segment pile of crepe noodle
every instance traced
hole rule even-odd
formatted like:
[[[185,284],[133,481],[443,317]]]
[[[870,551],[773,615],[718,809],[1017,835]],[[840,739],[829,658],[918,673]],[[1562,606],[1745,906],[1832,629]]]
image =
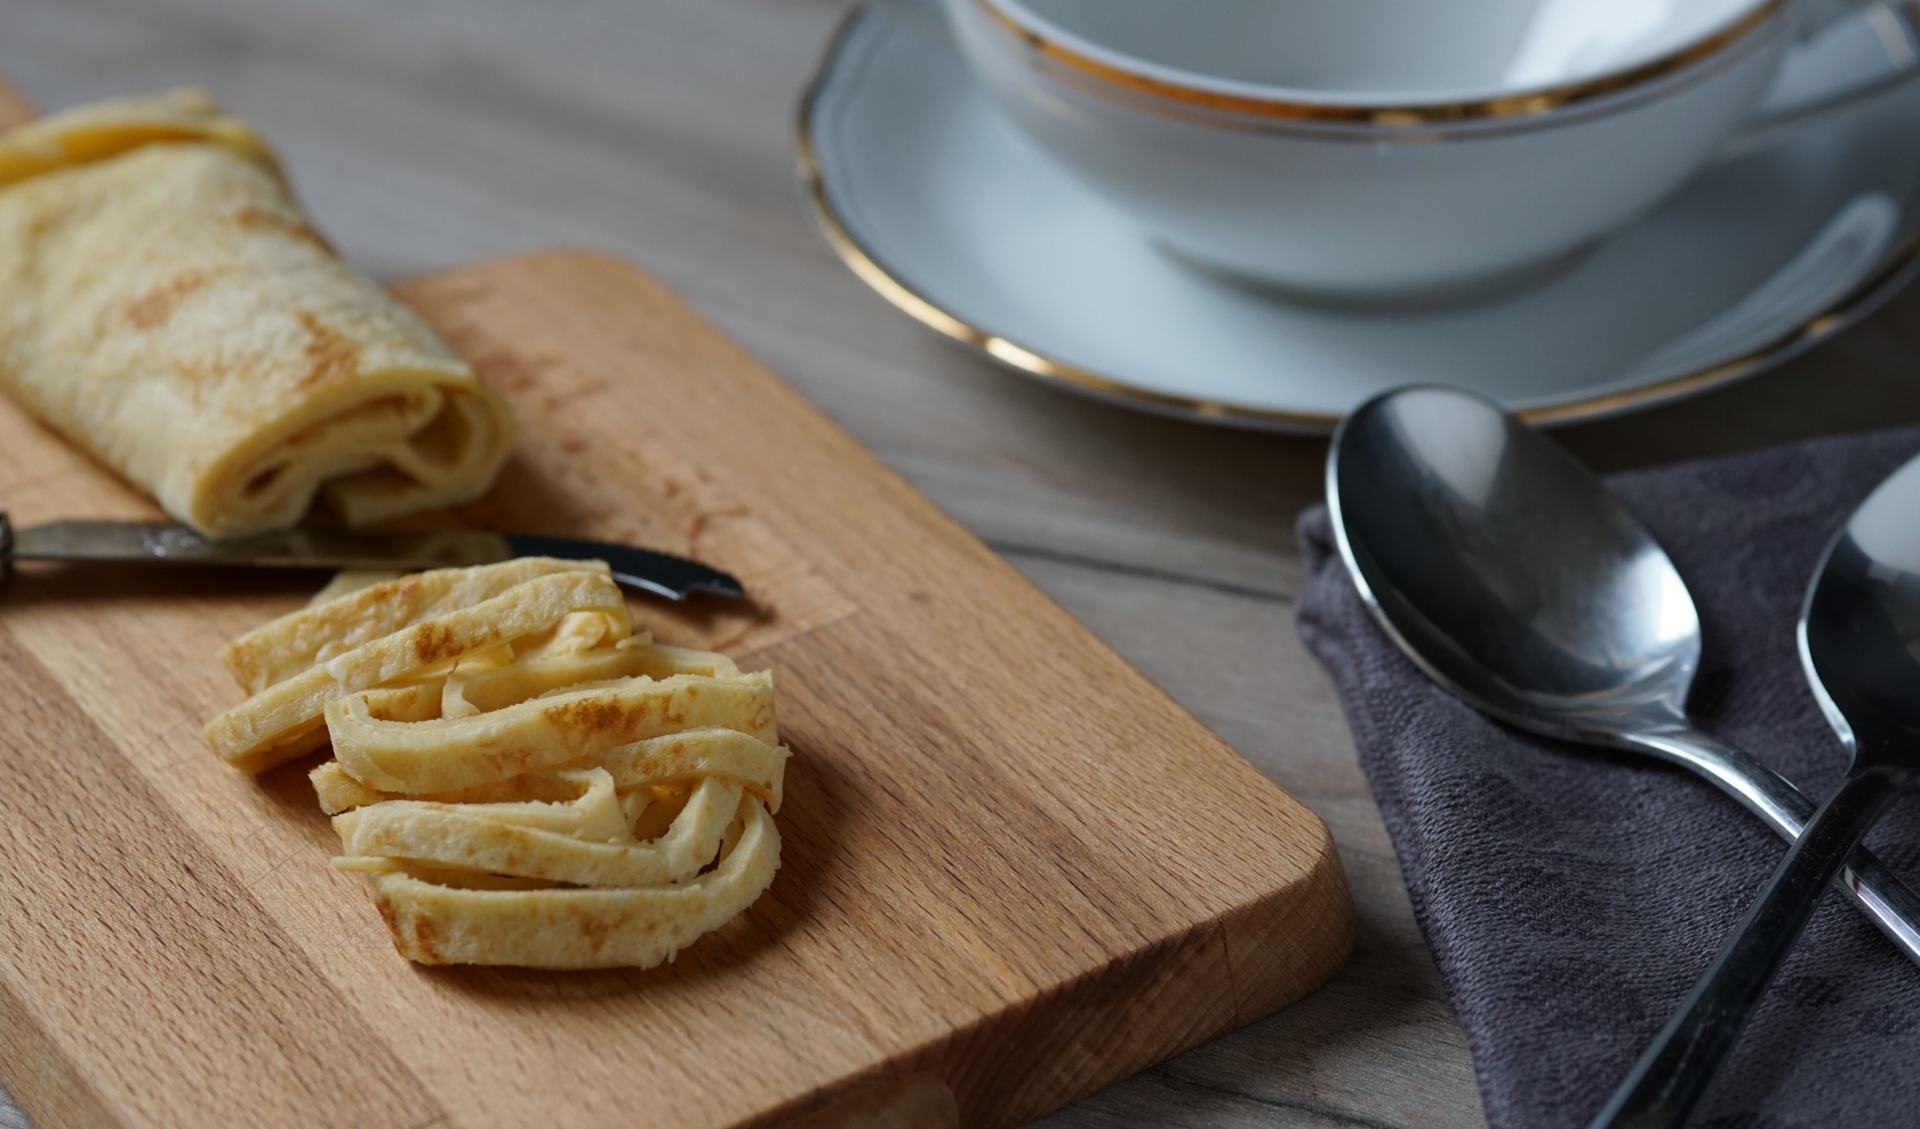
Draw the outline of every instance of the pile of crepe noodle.
[[[771,674],[743,674],[723,655],[661,645],[633,631],[624,599],[602,563],[524,557],[496,565],[415,574],[321,597],[229,644],[221,658],[252,697],[207,725],[211,746],[241,769],[256,772],[331,743],[333,756],[310,774],[344,847],[334,866],[364,874],[398,949],[413,961],[571,968],[656,965],[751,904],[768,887],[778,866],[779,838],[770,814],[779,809],[787,751],[777,744]]]
[[[169,514],[212,537],[231,537],[293,526],[321,494],[349,525],[367,523],[476,498],[488,489],[511,449],[512,412],[418,317],[339,259],[303,216],[269,147],[247,124],[222,112],[204,93],[189,90],[81,106],[0,134],[0,390],[152,495]]]

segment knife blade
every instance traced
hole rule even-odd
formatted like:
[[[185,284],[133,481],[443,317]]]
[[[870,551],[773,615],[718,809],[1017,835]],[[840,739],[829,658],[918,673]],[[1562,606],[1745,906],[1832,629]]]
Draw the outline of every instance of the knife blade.
[[[381,531],[298,529],[227,541],[213,541],[187,527],[173,524],[78,520],[60,521],[16,530],[0,512],[0,584],[7,580],[13,560],[111,561],[235,567],[336,569],[349,568],[411,570],[492,564],[523,555],[607,561],[617,582],[678,601],[696,590],[743,599],[748,595],[738,578],[697,561],[633,546],[572,538],[462,530]]]

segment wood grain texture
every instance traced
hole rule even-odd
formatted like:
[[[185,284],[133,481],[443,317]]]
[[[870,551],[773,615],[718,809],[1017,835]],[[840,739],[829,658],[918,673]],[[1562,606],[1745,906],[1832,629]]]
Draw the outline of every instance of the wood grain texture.
[[[1,1040],[7,1084],[46,1125],[221,1125],[245,1109],[257,1124],[417,1126],[437,1118],[438,1110],[373,1033],[344,1004],[223,862],[194,837],[87,714],[0,625],[0,726],[8,735],[9,755],[0,761],[0,819],[9,874],[0,887]]]
[[[946,1088],[965,1126],[1015,1125],[1297,999],[1338,971],[1352,944],[1353,917],[1333,846],[1322,824],[996,557],[641,271],[602,255],[558,251],[498,261],[409,284],[399,291],[514,401],[525,437],[494,493],[455,518],[567,535],[636,536],[737,572],[760,599],[750,615],[722,602],[636,608],[665,641],[727,648],[747,667],[777,670],[783,740],[792,746],[780,877],[751,911],[653,973],[547,974],[516,970],[421,970],[396,957],[359,881],[326,866],[336,847],[296,766],[256,780],[233,773],[200,745],[197,723],[238,698],[213,656],[223,638],[300,602],[301,592],[273,579],[24,565],[0,605],[0,718],[9,736],[0,969],[20,1023],[0,1072],[39,1125],[395,1124],[615,1126],[641,1107],[658,1127],[770,1124],[914,1075]],[[0,411],[0,490],[19,522],[144,509],[145,504],[10,406]]]

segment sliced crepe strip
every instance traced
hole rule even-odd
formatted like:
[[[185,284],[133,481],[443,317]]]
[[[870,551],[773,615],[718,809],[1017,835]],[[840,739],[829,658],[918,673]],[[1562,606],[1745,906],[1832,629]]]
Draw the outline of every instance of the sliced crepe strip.
[[[621,625],[590,613],[577,613],[564,618],[552,629],[514,641],[512,658],[517,661],[538,661],[570,655],[600,647],[615,645],[625,639],[638,639],[636,646],[651,643],[651,634],[643,632],[634,635],[623,635]]]
[[[439,803],[411,801],[381,806],[398,811],[434,813],[459,811],[488,822],[594,841],[610,841],[624,837],[630,828],[610,774],[598,768],[548,773],[531,789],[536,795],[525,795],[509,801],[466,803]],[[335,830],[345,836],[361,813],[355,812],[351,820],[335,822]],[[353,850],[356,855],[394,852]],[[418,856],[424,861],[435,861],[425,856]]]
[[[629,617],[621,591],[604,571],[569,571],[536,577],[480,603],[431,618],[361,645],[268,688],[210,722],[204,734],[213,749],[243,771],[259,772],[290,758],[282,746],[287,735],[322,715],[328,704],[462,654],[552,627],[568,613],[595,610],[625,625]],[[366,700],[355,698],[360,717],[371,726],[433,726],[443,722],[378,721]],[[355,776],[381,787],[388,786],[354,772]]]
[[[791,753],[784,747],[768,744],[743,731],[708,726],[620,746],[603,753],[600,763],[610,774],[618,791],[720,776],[737,782],[757,796],[776,814],[783,803],[784,766]]]
[[[422,800],[452,804],[522,802],[563,802],[571,800],[576,789],[562,780],[566,772],[598,767],[597,758],[584,758],[558,769],[526,774],[481,786],[444,792],[412,795],[379,791],[361,783],[346,773],[338,761],[330,760],[315,767],[309,775],[322,811],[330,816],[368,805],[399,799]]]
[[[351,591],[282,616],[232,641],[219,652],[221,661],[249,694],[256,694],[343,653],[428,620],[474,606],[542,576],[581,571],[611,572],[603,562],[526,556],[491,565],[435,570],[398,577]]]
[[[438,714],[438,702],[442,689],[430,681],[419,684],[377,689],[364,692],[370,715],[384,721],[403,722],[433,720]]]
[[[512,411],[416,315],[339,259],[306,221],[259,137],[199,96],[176,94],[83,107],[0,134],[0,389],[153,496],[169,514],[213,537],[291,527],[322,492],[349,524],[363,524],[471,499],[488,489],[511,449]]]
[[[497,810],[530,805],[441,804],[394,800],[337,816],[333,822],[348,856],[378,856],[583,886],[606,887],[675,884],[692,879],[716,857],[726,830],[735,817],[744,791],[738,783],[710,777],[698,784],[664,836],[650,842],[631,842],[624,819],[617,824],[622,841],[595,841],[603,837],[526,825]]]
[[[329,737],[322,718],[306,720],[276,735],[248,755],[246,760],[230,762],[245,771],[263,771],[267,768],[312,754],[327,746]],[[249,768],[250,764],[258,764],[260,768]]]
[[[497,888],[530,879],[490,876],[492,889],[453,886],[415,876],[446,877],[447,869],[425,869],[380,859],[365,874],[399,952],[418,963],[461,963],[567,969],[658,965],[751,905],[771,883],[779,864],[779,837],[772,818],[757,797],[749,795],[739,801],[739,836],[725,844],[716,869],[678,885],[532,889]]]
[[[609,648],[583,650],[542,658],[526,657],[510,664],[461,666],[447,679],[441,711],[443,718],[460,718],[498,710],[557,690],[582,684],[634,677],[664,679],[679,674],[719,677],[738,677],[738,667],[723,655],[652,643],[648,636],[632,636]]]
[[[703,727],[611,748],[591,762],[609,773],[618,791],[630,794],[640,789],[718,776],[739,783],[777,813],[783,801],[784,765],[790,754],[785,748],[769,745],[744,732],[718,727]],[[309,773],[323,811],[330,816],[375,803],[408,798],[451,804],[480,804],[514,800],[554,800],[557,787],[551,782],[565,773],[531,773],[473,788],[411,796],[372,788],[350,777],[337,761],[328,761]]]
[[[338,697],[326,706],[327,726],[340,767],[358,782],[384,792],[419,794],[473,787],[601,754],[620,745],[709,725],[737,729],[768,745],[777,744],[772,675],[765,672],[724,677],[677,675],[661,680],[637,677],[568,690],[476,716],[411,723],[385,722],[374,717],[367,702],[356,694]]]

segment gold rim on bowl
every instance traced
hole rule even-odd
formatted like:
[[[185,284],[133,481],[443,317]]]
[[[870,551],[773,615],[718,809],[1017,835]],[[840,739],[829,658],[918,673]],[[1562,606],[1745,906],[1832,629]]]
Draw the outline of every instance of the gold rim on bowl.
[[[1088,48],[1038,26],[1001,0],[973,0],[1003,31],[1020,40],[1041,57],[1122,92],[1234,115],[1302,122],[1343,123],[1384,128],[1401,128],[1538,116],[1621,93],[1676,75],[1741,43],[1785,8],[1793,0],[1766,0],[1720,30],[1669,53],[1625,69],[1566,84],[1517,91],[1483,99],[1392,104],[1345,104],[1256,95],[1210,87],[1201,75],[1181,81],[1171,77],[1182,72],[1155,66],[1156,74],[1125,65],[1129,58],[1120,52]]]
[[[1141,410],[1203,422],[1294,434],[1331,435],[1343,414],[1268,408],[1187,396],[1151,389],[1055,358],[960,317],[921,294],[862,245],[834,207],[818,160],[812,125],[814,111],[855,28],[871,14],[868,3],[856,6],[839,24],[799,102],[796,133],[798,170],[817,223],[832,250],[859,279],[911,318],[946,337],[969,346],[1005,366],[1063,388]],[[1509,409],[1529,425],[1556,426],[1593,421],[1690,397],[1742,380],[1783,362],[1856,323],[1902,288],[1920,269],[1920,230],[1916,230],[1880,269],[1823,310],[1754,349],[1721,362],[1630,388]]]

